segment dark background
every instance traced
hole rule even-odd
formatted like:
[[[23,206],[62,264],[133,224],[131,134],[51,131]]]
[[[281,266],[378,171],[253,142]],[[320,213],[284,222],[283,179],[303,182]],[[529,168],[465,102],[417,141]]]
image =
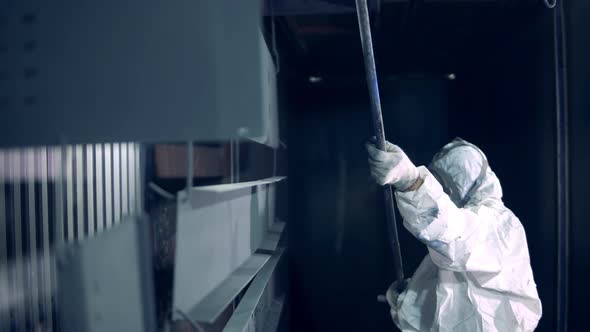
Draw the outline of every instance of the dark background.
[[[454,137],[459,136],[477,145],[484,151],[503,186],[505,203],[520,219],[526,230],[533,269],[544,311],[538,331],[556,331],[556,120],[553,33],[553,13],[541,6],[496,9],[491,8],[484,14],[474,8],[455,8],[455,14],[472,12],[471,28],[467,38],[451,33],[454,21],[448,17],[446,23],[434,14],[441,8],[425,6],[416,15],[418,23],[433,19],[429,24],[407,24],[408,35],[395,39],[380,30],[388,24],[387,12],[383,13],[381,26],[374,29],[386,133],[387,138],[403,148],[416,165],[427,164],[437,150]],[[281,82],[288,93],[283,99],[283,105],[288,111],[291,285],[291,324],[294,331],[385,331],[394,329],[387,306],[376,301],[393,279],[392,260],[387,240],[381,190],[370,180],[364,143],[372,134],[369,105],[360,52],[360,41],[351,36],[337,41],[309,42],[307,54],[299,57],[285,55]],[[410,277],[427,251],[400,224],[400,239],[406,274]],[[581,122],[572,114],[572,165],[581,165],[586,155],[577,153],[576,148],[583,148]],[[572,224],[582,223],[582,217],[578,200],[572,198]],[[580,183],[572,187],[573,197],[587,189]],[[331,18],[354,25],[356,16]],[[583,242],[574,235],[573,258]],[[320,82],[310,83],[310,75],[322,78]],[[583,168],[572,166],[572,178]],[[455,73],[455,80],[447,78],[450,73]],[[576,55],[575,59],[582,63],[582,55]],[[390,54],[391,59],[378,54]]]
[[[587,256],[590,251],[590,242],[588,238],[590,231],[590,212],[587,201],[590,196],[590,180],[588,170],[590,163],[590,150],[588,146],[590,139],[590,97],[588,81],[590,76],[590,45],[589,41],[590,23],[590,2],[577,0],[565,2],[566,14],[566,52],[567,70],[569,130],[568,134],[570,155],[568,168],[569,174],[569,197],[571,237],[570,250],[569,311],[568,322],[571,330],[583,330],[587,325],[587,312],[585,303],[590,296],[590,290],[588,286],[587,277],[590,271],[590,261]]]

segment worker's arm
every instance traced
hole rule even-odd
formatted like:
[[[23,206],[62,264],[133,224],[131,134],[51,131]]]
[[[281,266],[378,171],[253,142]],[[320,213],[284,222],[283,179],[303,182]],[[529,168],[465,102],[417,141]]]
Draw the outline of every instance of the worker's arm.
[[[441,268],[460,271],[498,272],[504,246],[503,237],[507,236],[510,227],[504,227],[495,220],[500,220],[499,211],[483,206],[476,211],[458,208],[443,190],[440,184],[425,167],[416,168],[400,147],[387,143],[385,151],[377,149],[371,142],[367,146],[371,173],[376,182],[381,185],[389,184],[397,188],[396,197],[400,212],[404,219],[404,226],[417,238],[428,246],[433,262]]]
[[[424,182],[424,180],[423,179],[419,177],[414,183],[413,185],[405,190],[401,191],[404,192],[409,192],[417,190],[421,187]]]
[[[396,197],[399,209],[404,221],[404,225],[415,237],[428,246],[431,257],[434,263],[443,269],[459,271],[499,272],[501,268],[501,260],[503,249],[503,234],[500,222],[494,222],[500,219],[497,210],[483,206],[474,211],[469,209],[459,208],[453,203],[436,179],[425,167],[419,167],[420,179],[410,188],[404,192],[396,191]]]

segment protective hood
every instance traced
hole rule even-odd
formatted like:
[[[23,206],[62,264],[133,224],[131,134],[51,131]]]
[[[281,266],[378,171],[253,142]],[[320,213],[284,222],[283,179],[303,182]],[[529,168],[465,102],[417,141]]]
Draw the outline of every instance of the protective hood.
[[[453,202],[459,207],[463,207],[469,205],[479,204],[488,199],[502,200],[502,189],[499,180],[489,166],[487,159],[484,153],[474,145],[459,138],[457,138],[443,147],[440,152],[436,154],[428,168],[441,184]]]

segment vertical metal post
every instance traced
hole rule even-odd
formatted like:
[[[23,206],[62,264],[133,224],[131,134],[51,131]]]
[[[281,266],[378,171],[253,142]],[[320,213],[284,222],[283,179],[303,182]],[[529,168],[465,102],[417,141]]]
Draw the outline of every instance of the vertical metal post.
[[[53,327],[52,312],[53,312],[51,300],[52,290],[51,258],[50,251],[50,239],[49,216],[49,201],[48,178],[48,149],[44,147],[39,150],[40,156],[39,164],[41,181],[41,202],[42,238],[42,253],[43,257],[42,262],[42,271],[43,289],[44,289],[42,301],[43,307],[43,311],[45,314],[45,325],[49,328]],[[58,177],[54,177],[54,180],[58,181]]]
[[[235,181],[235,157],[234,144],[234,140],[230,140],[230,183],[234,183]]]
[[[568,123],[567,104],[565,96],[566,88],[566,80],[565,45],[564,47],[565,33],[563,26],[563,2],[559,1],[554,8],[554,32],[556,108],[556,140],[557,202],[557,295],[557,331],[563,332],[568,330],[568,312],[569,268],[569,185],[568,162],[569,158],[568,151]]]
[[[356,6],[365,67],[367,83],[371,102],[371,110],[375,135],[377,139],[377,148],[384,150],[386,144],[379,93],[378,83],[371,34],[367,0],[356,0]],[[397,223],[395,214],[392,187],[390,186],[384,186],[384,195],[388,230],[389,240],[394,258],[394,267],[396,279],[401,286],[404,278],[402,259],[397,230]]]
[[[73,204],[74,200],[73,167],[73,148],[71,145],[67,145],[65,152],[65,159],[64,163],[66,188],[66,210],[67,232],[67,242],[72,242],[74,239],[74,208]]]
[[[95,178],[96,194],[96,232],[98,233],[102,232],[104,225],[105,209],[103,187],[103,177],[104,167],[103,163],[104,157],[104,151],[102,143],[95,146],[95,170],[96,174]]]
[[[93,237],[95,232],[96,227],[95,222],[95,206],[94,197],[95,193],[94,184],[95,179],[94,174],[94,144],[86,144],[86,176],[87,190],[86,189],[87,196],[87,217],[88,237]]]
[[[7,155],[4,151],[0,151],[0,284],[5,285],[8,280],[8,250],[7,243],[8,245],[7,223],[6,206],[5,185],[8,177],[7,170],[9,169],[8,164],[8,159]],[[0,311],[0,331],[8,331],[9,329],[10,316],[6,308],[2,308]],[[5,294],[4,296],[9,296],[9,294]],[[0,304],[4,301],[0,300]]]
[[[187,144],[187,164],[186,187],[186,197],[187,201],[190,201],[192,191],[194,174],[194,150],[193,141],[188,141]]]
[[[128,185],[129,181],[128,176],[128,144],[126,143],[121,143],[121,203],[122,201],[121,208],[122,211],[121,214],[123,217],[128,215],[129,211],[128,204],[129,195],[128,194]]]
[[[235,144],[235,181],[236,183],[240,182],[240,141],[236,139]]]
[[[35,164],[35,150],[31,148],[25,150],[25,159],[27,186],[27,223],[29,243],[29,256],[26,261],[27,269],[29,273],[28,279],[29,283],[29,298],[31,318],[32,324],[39,322],[39,285],[38,270],[37,247],[37,219],[36,194],[35,185],[36,179]]]
[[[15,307],[16,312],[15,317],[17,326],[25,326],[26,322],[24,301],[25,287],[24,283],[23,266],[22,226],[23,225],[22,216],[21,191],[21,183],[23,176],[22,154],[20,150],[15,149],[11,151],[12,187],[13,219],[13,243],[15,256],[14,257],[13,284],[13,295],[17,302]]]
[[[143,188],[143,181],[145,178],[145,155],[142,151],[142,144],[135,144],[135,155],[136,171],[135,175],[136,177],[135,181],[136,189],[136,205],[137,203],[136,212],[140,216],[143,212],[144,207],[143,194],[142,190]]]
[[[120,189],[121,181],[121,171],[120,156],[121,158],[120,144],[116,142],[113,146],[113,197],[114,217],[113,221],[116,225],[120,222],[121,218],[121,193]]]
[[[76,205],[77,233],[76,241],[82,241],[85,237],[85,233],[86,219],[84,213],[84,208],[85,204],[84,199],[84,177],[85,172],[84,167],[84,151],[82,145],[75,145],[75,171]]]
[[[52,164],[53,172],[55,175],[55,197],[54,201],[55,207],[55,225],[54,233],[56,245],[61,245],[64,241],[65,216],[64,209],[65,200],[64,196],[66,176],[65,167],[66,146],[63,145],[53,150],[52,159]]]
[[[133,216],[138,216],[137,212],[136,195],[136,171],[137,163],[135,154],[136,144],[131,142],[128,149],[129,169],[129,208],[130,214],[135,215]]]
[[[112,179],[112,147],[110,143],[104,144],[104,155],[105,183],[104,189],[105,197],[105,228],[108,229],[112,226],[113,222],[113,211],[112,206],[113,202]]]
[[[64,209],[65,205],[65,195],[66,173],[65,167],[66,163],[66,155],[67,147],[65,144],[61,144],[61,146],[54,148],[51,157],[52,172],[55,176],[54,197],[55,217],[54,230],[54,246],[61,246],[65,241],[65,213]],[[51,290],[57,289],[57,270],[55,257],[50,255],[51,259],[50,263],[51,271]],[[53,311],[51,311],[47,314],[51,317],[50,321],[53,323],[57,321],[56,316],[53,316]],[[57,293],[53,297],[56,304],[59,301]],[[50,325],[51,328],[58,324]]]

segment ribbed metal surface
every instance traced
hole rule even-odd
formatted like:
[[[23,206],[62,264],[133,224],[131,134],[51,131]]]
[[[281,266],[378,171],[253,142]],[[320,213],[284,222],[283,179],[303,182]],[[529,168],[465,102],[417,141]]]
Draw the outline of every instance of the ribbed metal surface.
[[[137,201],[141,196],[140,160],[139,146],[134,143],[113,144],[104,144],[66,145],[58,147],[44,147],[0,150],[0,331],[23,330],[55,330],[57,326],[55,316],[55,263],[52,252],[55,245],[67,241],[77,241],[94,236],[104,230],[105,222],[110,226],[124,215],[135,214],[142,203]]]

